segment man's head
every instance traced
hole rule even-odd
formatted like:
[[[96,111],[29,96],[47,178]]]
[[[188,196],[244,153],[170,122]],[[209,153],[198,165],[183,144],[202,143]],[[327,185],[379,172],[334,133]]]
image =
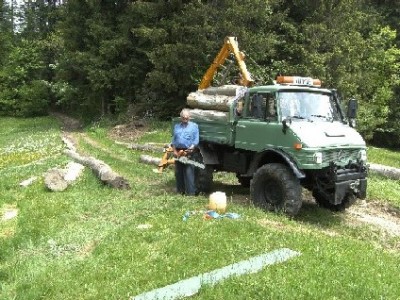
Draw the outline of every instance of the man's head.
[[[181,120],[183,123],[187,123],[189,121],[190,117],[190,111],[188,109],[184,108],[184,110],[183,108],[180,114]]]

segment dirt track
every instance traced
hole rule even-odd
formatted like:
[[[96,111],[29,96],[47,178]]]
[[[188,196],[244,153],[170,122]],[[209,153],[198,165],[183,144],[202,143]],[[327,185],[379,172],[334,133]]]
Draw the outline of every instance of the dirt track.
[[[375,226],[383,230],[391,236],[400,236],[400,211],[387,205],[382,204],[377,202],[371,202],[361,201],[349,208],[346,212],[348,221],[351,222],[358,221],[356,222],[361,222]]]

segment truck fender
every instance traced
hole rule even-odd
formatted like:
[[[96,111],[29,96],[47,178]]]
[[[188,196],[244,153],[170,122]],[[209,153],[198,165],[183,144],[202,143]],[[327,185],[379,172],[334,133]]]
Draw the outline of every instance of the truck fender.
[[[305,173],[296,166],[296,165],[288,155],[284,152],[279,150],[273,149],[269,149],[265,151],[260,153],[257,153],[251,163],[248,170],[248,176],[252,176],[259,167],[264,157],[269,155],[269,154],[265,152],[272,152],[276,157],[276,155],[283,159],[285,163],[289,166],[295,175],[298,179],[302,179],[306,177]]]
[[[219,162],[217,154],[204,145],[201,145],[201,143],[198,147],[202,156],[203,160],[203,164],[208,165],[215,165],[219,164]]]

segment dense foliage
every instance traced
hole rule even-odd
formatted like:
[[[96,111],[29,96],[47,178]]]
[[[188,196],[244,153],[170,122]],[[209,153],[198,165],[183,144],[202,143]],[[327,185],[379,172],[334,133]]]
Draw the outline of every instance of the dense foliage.
[[[390,146],[399,146],[400,140],[399,71],[400,39],[397,32],[399,28],[400,5],[389,1],[367,0],[301,0],[297,1],[281,0],[175,0],[165,1],[101,0],[38,0],[28,1],[21,7],[12,1],[1,1],[0,38],[0,114],[22,116],[46,114],[51,109],[62,110],[91,119],[110,114],[115,118],[127,115],[140,117],[149,116],[165,119],[175,115],[184,106],[187,93],[195,89],[205,71],[218,51],[225,36],[232,35],[238,38],[241,50],[245,50],[247,67],[259,83],[269,83],[278,72],[297,75],[319,77],[327,88],[338,88],[343,100],[353,97],[359,100],[358,128],[367,140],[380,142]],[[215,81],[222,81],[223,77],[217,77]]]

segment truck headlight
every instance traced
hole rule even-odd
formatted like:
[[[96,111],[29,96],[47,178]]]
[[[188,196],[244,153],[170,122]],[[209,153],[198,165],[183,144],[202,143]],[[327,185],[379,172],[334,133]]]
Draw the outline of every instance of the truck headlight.
[[[366,162],[367,160],[367,155],[366,150],[362,149],[364,150],[360,150],[358,156],[359,160],[363,162]]]
[[[323,154],[320,152],[315,152],[313,156],[313,159],[315,163],[320,164],[323,162]]]

